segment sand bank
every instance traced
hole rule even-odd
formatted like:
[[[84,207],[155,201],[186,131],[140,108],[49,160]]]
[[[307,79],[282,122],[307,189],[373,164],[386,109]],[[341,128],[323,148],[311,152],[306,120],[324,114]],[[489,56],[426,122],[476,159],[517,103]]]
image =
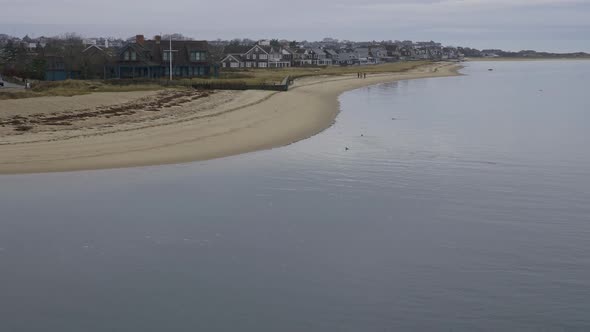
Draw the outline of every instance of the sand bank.
[[[457,64],[437,63],[402,73],[373,74],[364,79],[359,79],[354,75],[298,79],[288,92],[246,91],[220,91],[215,93],[183,90],[153,92],[105,93],[71,97],[46,97],[0,102],[0,174],[52,172],[130,167],[179,163],[211,159],[287,145],[314,135],[329,127],[334,122],[339,110],[338,96],[343,92],[368,85],[410,79],[457,75]]]

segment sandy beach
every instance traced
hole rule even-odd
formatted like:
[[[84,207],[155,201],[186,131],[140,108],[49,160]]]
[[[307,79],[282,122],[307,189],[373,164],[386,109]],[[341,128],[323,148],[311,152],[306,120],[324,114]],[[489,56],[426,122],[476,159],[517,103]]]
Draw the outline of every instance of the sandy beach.
[[[359,79],[354,75],[304,78],[297,80],[288,92],[248,91],[221,91],[169,90],[152,92],[96,93],[89,95],[66,97],[45,97],[0,101],[0,174],[37,173],[130,167],[179,163],[211,159],[288,145],[319,133],[333,124],[339,111],[338,96],[343,92],[361,87],[385,82],[432,77],[457,76],[459,67],[456,63],[435,63],[402,73],[373,74],[364,79]]]

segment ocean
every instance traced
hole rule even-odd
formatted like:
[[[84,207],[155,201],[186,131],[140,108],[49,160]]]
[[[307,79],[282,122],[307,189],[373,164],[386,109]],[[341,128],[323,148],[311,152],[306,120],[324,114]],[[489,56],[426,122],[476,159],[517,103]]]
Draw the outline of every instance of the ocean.
[[[197,163],[127,169],[29,175],[0,176],[0,331],[14,332],[253,331],[309,332],[348,331],[590,331],[590,100],[589,96],[590,61],[536,61],[532,62],[468,62],[462,70],[465,76],[416,80],[377,85],[348,92],[340,97],[342,110],[332,127],[309,139],[281,148]]]

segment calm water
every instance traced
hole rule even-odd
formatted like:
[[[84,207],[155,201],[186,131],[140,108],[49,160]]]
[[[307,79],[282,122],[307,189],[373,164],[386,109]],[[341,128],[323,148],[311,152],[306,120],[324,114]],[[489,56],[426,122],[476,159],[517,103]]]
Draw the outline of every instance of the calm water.
[[[332,128],[310,139],[283,148],[207,162],[170,166],[104,171],[0,177],[0,332],[247,331],[315,332],[348,331],[589,331],[590,323],[590,62],[532,62],[528,63],[469,63],[464,71],[468,76],[383,84],[346,93],[341,98],[343,111]]]

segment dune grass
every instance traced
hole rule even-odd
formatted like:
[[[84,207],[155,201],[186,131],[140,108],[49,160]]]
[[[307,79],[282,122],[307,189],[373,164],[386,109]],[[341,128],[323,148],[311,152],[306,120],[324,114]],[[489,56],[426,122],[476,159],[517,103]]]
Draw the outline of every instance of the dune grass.
[[[258,69],[222,70],[218,78],[204,78],[182,79],[169,83],[165,80],[159,81],[128,81],[124,80],[110,81],[88,80],[70,80],[54,82],[34,82],[32,90],[24,90],[8,89],[0,90],[0,100],[15,99],[48,96],[71,96],[88,94],[96,92],[119,92],[142,91],[155,91],[170,88],[179,88],[189,86],[194,83],[237,84],[253,85],[270,84],[278,84],[287,77],[294,79],[312,76],[333,76],[351,74],[361,72],[369,74],[403,72],[430,63],[430,61],[414,61],[410,62],[401,62],[367,66],[329,67],[313,67],[305,68],[297,67],[274,69]]]
[[[0,100],[15,99],[49,96],[71,96],[88,94],[96,92],[118,92],[141,91],[153,91],[163,89],[162,85],[155,83],[117,85],[106,82],[99,81],[77,80],[65,80],[67,81],[47,82],[42,81],[34,83],[32,90],[10,89],[0,90]]]
[[[413,61],[411,62],[400,62],[376,65],[364,66],[350,66],[342,67],[338,66],[322,67],[297,67],[273,69],[251,69],[229,70],[222,70],[219,78],[196,78],[189,80],[181,80],[184,84],[191,83],[218,83],[222,82],[233,83],[244,83],[249,85],[270,84],[279,84],[287,75],[293,79],[312,76],[333,76],[351,74],[361,72],[369,74],[395,72],[401,72],[413,69],[432,62],[428,61]]]

